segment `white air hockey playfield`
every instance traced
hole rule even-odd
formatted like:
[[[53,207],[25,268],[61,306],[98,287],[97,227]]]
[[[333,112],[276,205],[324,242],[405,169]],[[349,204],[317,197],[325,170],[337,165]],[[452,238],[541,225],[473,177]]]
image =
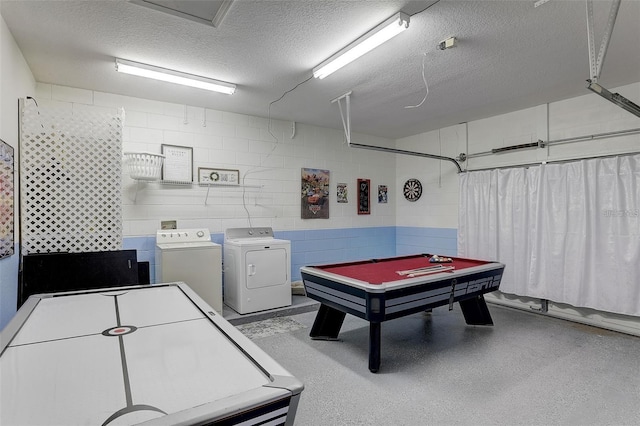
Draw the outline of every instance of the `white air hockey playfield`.
[[[195,425],[292,425],[304,385],[294,377],[218,314],[184,283],[164,284],[36,295],[29,298],[0,335],[0,408],[0,425]]]

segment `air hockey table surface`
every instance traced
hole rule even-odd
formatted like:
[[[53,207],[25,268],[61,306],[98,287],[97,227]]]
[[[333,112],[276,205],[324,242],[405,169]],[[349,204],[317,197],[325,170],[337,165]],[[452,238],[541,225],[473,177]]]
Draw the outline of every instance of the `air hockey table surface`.
[[[122,425],[261,424],[292,425],[304,385],[218,314],[183,282],[156,285],[82,291],[31,296],[0,335],[0,391],[0,425]]]

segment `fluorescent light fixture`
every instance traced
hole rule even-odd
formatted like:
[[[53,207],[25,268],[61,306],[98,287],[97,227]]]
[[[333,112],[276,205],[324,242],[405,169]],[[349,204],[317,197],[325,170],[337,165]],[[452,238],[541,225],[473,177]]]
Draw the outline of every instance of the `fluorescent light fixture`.
[[[234,94],[237,85],[186,73],[131,61],[116,58],[116,71],[159,80],[193,87],[217,92],[225,94]]]
[[[402,32],[408,28],[410,19],[408,15],[401,12],[399,12],[383,22],[335,54],[313,69],[313,77],[322,79],[346,65],[368,52]]]
[[[590,80],[587,80],[588,84],[587,88],[599,95],[620,107],[633,114],[640,117],[640,106],[629,100],[621,95],[617,93],[612,93],[605,88],[594,82]]]

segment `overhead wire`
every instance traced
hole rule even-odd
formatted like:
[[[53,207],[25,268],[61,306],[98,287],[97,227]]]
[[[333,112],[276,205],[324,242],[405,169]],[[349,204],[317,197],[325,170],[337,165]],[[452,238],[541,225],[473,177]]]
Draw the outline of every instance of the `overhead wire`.
[[[303,84],[307,82],[313,78],[313,74],[306,79],[302,81],[296,85],[292,88],[286,91],[277,99],[269,103],[268,110],[268,130],[271,136],[278,141],[277,137],[272,133],[271,132],[271,108],[273,104],[278,102],[284,98],[287,94],[293,91]]]
[[[426,52],[424,52],[422,60],[422,69],[421,76],[422,74],[422,79],[424,83],[426,91],[425,95],[421,102],[415,105],[408,105],[404,107],[406,109],[417,108],[423,105],[427,98],[429,93],[429,87],[426,78],[425,74],[425,70]],[[441,1],[442,0],[438,0],[433,3],[419,11],[412,14],[409,16],[412,17],[422,13],[429,9]]]
[[[249,169],[243,174],[242,179],[243,190],[242,194],[243,208],[247,216],[250,228],[253,228],[251,215],[246,202],[246,189],[245,180],[247,175],[255,173],[259,171],[264,171],[262,164],[265,161],[270,158],[280,142],[279,138],[272,132],[272,126],[271,109],[274,104],[282,100],[285,96],[313,78],[313,74],[309,77],[297,84],[292,88],[284,92],[280,97],[275,100],[270,102],[268,106],[268,116],[267,131],[275,141],[275,142],[268,154],[260,159],[259,165]]]
[[[250,213],[246,204],[246,189],[245,180],[248,174],[257,173],[257,169],[262,168],[263,161],[269,158],[275,150],[279,143],[279,139],[272,131],[272,126],[271,109],[274,104],[280,101],[288,94],[294,91],[300,86],[313,78],[313,75],[300,82],[290,89],[285,91],[280,97],[269,103],[268,110],[268,123],[267,128],[268,132],[275,141],[274,145],[268,154],[260,160],[260,164],[248,170],[244,173],[242,178],[243,190],[243,207],[247,215],[248,221],[251,228],[253,227]],[[426,91],[424,98],[419,104],[415,105],[405,106],[405,108],[416,108],[421,106],[425,101],[429,93],[429,89],[424,70],[425,66],[426,53],[425,52],[422,63],[422,76]],[[422,9],[408,16],[411,17],[423,13],[441,1],[442,0],[438,0]]]
[[[417,108],[423,105],[427,98],[429,93],[429,87],[426,78],[425,74],[425,70],[426,52],[422,59],[422,70],[421,74],[425,86],[426,92],[424,97],[421,102],[415,105],[408,105],[404,107],[406,109]],[[438,0],[433,3],[429,5],[421,10],[408,16],[412,17],[422,13],[429,9],[441,1],[442,0]]]
[[[421,106],[425,102],[427,98],[429,93],[429,89],[425,74],[425,67],[426,53],[423,54],[422,65],[422,78],[425,86],[426,92],[421,102],[416,105],[410,105],[403,107],[406,109],[417,108]]]
[[[438,0],[433,3],[427,6],[421,10],[410,15],[408,16],[412,17],[414,16],[422,13],[429,9],[441,1],[442,0]]]

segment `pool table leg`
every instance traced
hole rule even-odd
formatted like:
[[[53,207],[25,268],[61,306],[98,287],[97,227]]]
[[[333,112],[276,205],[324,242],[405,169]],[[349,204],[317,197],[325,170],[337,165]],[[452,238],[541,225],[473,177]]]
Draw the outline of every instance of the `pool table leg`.
[[[381,356],[381,322],[370,322],[369,339],[369,369],[372,373],[376,373],[379,369]]]
[[[472,298],[459,301],[466,323],[470,325],[494,325],[486,303],[482,294],[480,294]]]
[[[321,304],[313,324],[310,334],[310,338],[317,340],[336,340],[344,320],[346,313],[340,311],[323,304]]]

